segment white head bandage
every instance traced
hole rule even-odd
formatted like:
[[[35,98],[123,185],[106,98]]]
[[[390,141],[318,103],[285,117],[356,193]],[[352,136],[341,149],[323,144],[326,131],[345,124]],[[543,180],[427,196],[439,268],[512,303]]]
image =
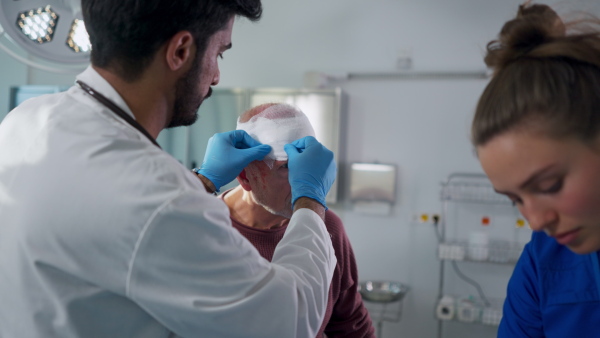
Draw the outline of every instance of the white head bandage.
[[[297,108],[289,104],[281,103],[270,106],[247,121],[242,123],[238,120],[236,129],[245,131],[252,137],[263,144],[267,144],[272,147],[272,151],[265,157],[265,161],[271,169],[275,160],[284,161],[288,158],[287,154],[284,150],[284,145],[306,136],[315,136],[314,130],[305,114]]]

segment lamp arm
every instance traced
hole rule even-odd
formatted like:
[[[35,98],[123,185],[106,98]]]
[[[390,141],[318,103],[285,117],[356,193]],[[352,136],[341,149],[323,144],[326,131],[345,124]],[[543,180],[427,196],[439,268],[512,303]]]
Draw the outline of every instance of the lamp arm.
[[[71,69],[66,69],[62,66],[63,69],[59,69],[41,64],[27,59],[17,54],[11,50],[0,41],[0,49],[18,61],[23,63],[29,66],[42,70],[55,73],[68,74],[78,73],[84,70],[80,67]],[[5,31],[0,27],[0,39],[5,35]]]

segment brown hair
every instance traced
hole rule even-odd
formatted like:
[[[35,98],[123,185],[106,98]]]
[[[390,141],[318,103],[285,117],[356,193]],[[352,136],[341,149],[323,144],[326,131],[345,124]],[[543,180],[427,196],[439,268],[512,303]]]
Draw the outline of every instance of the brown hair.
[[[565,25],[556,12],[546,5],[520,5],[516,18],[505,23],[497,39],[487,44],[486,64],[493,69],[493,77],[485,89],[478,103],[472,125],[472,144],[480,147],[499,134],[517,128],[526,128],[539,131],[553,138],[572,137],[588,142],[595,138],[600,130],[600,30],[596,29],[600,24],[600,20],[592,17]],[[566,33],[573,28],[579,28],[578,33]]]

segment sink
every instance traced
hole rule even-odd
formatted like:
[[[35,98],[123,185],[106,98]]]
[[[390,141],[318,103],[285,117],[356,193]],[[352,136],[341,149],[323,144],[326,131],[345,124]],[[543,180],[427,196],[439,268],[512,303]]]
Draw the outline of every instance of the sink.
[[[393,302],[401,300],[408,291],[409,288],[405,285],[401,283],[392,281],[366,281],[360,283],[358,290],[364,300],[372,302],[385,303]]]

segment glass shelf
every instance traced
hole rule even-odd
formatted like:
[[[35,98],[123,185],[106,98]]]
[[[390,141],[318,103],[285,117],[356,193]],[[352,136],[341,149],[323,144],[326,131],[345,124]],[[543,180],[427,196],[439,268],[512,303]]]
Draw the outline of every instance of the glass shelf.
[[[486,203],[512,205],[512,201],[506,196],[496,193],[492,185],[484,174],[458,174],[450,176],[446,182],[442,183],[442,187],[440,197],[442,201],[449,201],[475,203]]]
[[[443,242],[438,245],[438,258],[441,260],[465,261],[504,264],[515,264],[524,248],[524,244],[500,240],[491,240],[489,245],[475,245],[460,241]]]

